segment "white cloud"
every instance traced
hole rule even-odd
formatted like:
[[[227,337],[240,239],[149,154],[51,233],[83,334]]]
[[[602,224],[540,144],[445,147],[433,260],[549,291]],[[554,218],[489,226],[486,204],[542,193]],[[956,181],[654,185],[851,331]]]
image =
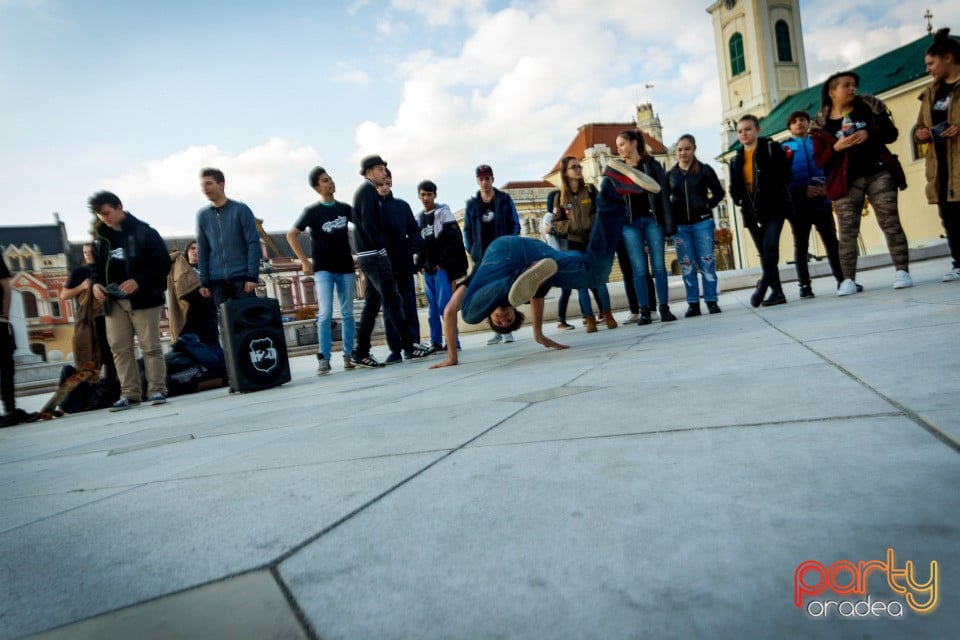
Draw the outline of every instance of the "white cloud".
[[[681,132],[706,126],[715,133],[720,105],[710,19],[704,12],[702,24],[683,25],[683,39],[676,38],[676,12],[704,11],[702,3],[689,0],[676,2],[667,16],[625,19],[623,3],[606,0],[591,4],[588,12],[581,3],[564,0],[503,9],[485,16],[468,31],[460,49],[446,58],[431,50],[416,51],[396,64],[396,75],[404,80],[402,97],[393,123],[364,122],[357,127],[355,159],[372,152],[382,153],[393,166],[396,184],[405,181],[404,168],[420,177],[450,178],[472,187],[472,167],[481,162],[504,167],[497,181],[535,179],[546,172],[575,133],[578,126],[591,121],[631,121],[637,101],[649,98],[662,116],[665,129]],[[392,6],[422,13],[428,4],[414,0],[394,1]],[[540,166],[530,175],[518,175],[506,168]],[[643,88],[652,81],[655,88]]]
[[[421,17],[429,28],[446,27],[454,25],[462,19],[468,19],[484,14],[486,7],[486,0],[391,0],[391,6],[399,10],[414,13]]]
[[[344,62],[337,62],[332,77],[334,82],[341,84],[355,86],[367,86],[370,82],[370,76],[364,71]]]
[[[205,203],[199,187],[199,170],[204,167],[217,167],[225,173],[227,197],[247,202],[258,217],[264,218],[268,230],[288,228],[304,205],[312,196],[306,177],[312,167],[320,163],[319,155],[313,147],[301,145],[279,138],[274,138],[261,145],[233,154],[213,145],[193,146],[157,160],[146,161],[140,166],[113,177],[100,180],[96,188],[114,191],[135,214],[141,215],[164,235],[182,235],[194,228],[194,215]],[[142,203],[149,203],[150,207],[145,210]]]

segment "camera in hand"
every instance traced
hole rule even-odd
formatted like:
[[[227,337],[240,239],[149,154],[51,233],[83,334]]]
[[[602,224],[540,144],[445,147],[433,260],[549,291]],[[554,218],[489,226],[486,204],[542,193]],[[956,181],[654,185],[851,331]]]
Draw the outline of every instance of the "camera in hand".
[[[945,121],[932,126],[928,128],[934,140],[941,139],[942,133],[952,125],[949,121]]]
[[[127,294],[123,292],[120,288],[118,284],[114,283],[109,283],[105,288],[109,296],[116,298],[126,298]]]

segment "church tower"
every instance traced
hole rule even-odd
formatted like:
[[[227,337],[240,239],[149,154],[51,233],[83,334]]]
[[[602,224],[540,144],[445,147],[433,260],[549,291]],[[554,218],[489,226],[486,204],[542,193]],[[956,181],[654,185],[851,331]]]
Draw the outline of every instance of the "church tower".
[[[786,97],[807,87],[807,75],[800,17],[799,0],[719,0],[707,8],[713,23],[721,89],[723,137],[722,141],[724,150],[736,141],[736,122],[740,116],[750,113],[759,117],[765,116]]]
[[[655,139],[662,143],[663,141],[663,132],[661,123],[659,118],[654,112],[651,102],[637,104],[635,120],[637,127]]]

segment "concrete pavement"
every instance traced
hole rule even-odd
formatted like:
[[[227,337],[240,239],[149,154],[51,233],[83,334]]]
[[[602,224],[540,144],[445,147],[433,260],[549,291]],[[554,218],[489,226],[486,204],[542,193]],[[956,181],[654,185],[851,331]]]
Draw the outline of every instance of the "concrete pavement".
[[[313,357],[292,360],[293,382],[277,389],[237,396],[215,390],[121,413],[98,412],[0,430],[0,638],[172,638],[947,638],[960,626],[960,407],[957,392],[960,326],[960,283],[939,282],[950,263],[942,258],[912,264],[915,287],[894,292],[890,267],[861,272],[862,294],[837,299],[832,279],[817,279],[814,300],[799,300],[789,285],[787,306],[751,309],[748,289],[721,295],[722,314],[597,332],[545,330],[572,348],[553,352],[533,343],[527,326],[514,344],[486,347],[487,333],[464,335],[461,366],[429,372],[426,361],[344,373],[335,356],[333,374],[318,379]],[[794,606],[795,569],[809,559],[823,564],[879,560],[864,582],[872,605],[881,600],[894,615],[843,616],[868,595],[804,594],[802,609]],[[919,583],[929,579],[931,561],[938,562],[937,608],[919,615],[883,576],[908,560]],[[820,574],[813,564],[802,580],[814,592]],[[856,576],[839,569],[830,586],[843,587]],[[45,395],[18,400],[28,410],[41,406]],[[915,587],[917,608],[933,598]]]

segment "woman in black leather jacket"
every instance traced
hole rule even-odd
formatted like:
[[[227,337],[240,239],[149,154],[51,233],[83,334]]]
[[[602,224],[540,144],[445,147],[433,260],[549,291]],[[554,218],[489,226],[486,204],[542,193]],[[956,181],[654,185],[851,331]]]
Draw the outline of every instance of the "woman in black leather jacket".
[[[685,317],[701,316],[697,272],[698,268],[703,281],[703,296],[710,314],[720,313],[714,251],[715,237],[715,226],[712,209],[724,199],[725,192],[713,168],[700,163],[695,156],[696,142],[692,135],[684,134],[679,139],[675,148],[679,162],[667,173],[669,196],[677,226],[674,243],[682,271],[688,306]]]

